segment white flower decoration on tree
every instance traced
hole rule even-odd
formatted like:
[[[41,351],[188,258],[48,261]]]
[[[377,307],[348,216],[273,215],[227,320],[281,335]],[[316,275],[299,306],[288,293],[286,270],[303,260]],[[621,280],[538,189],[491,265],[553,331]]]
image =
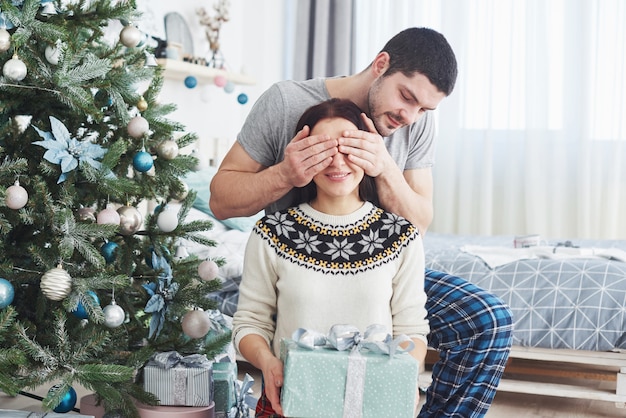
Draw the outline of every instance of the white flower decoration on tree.
[[[49,116],[52,132],[44,132],[34,126],[33,127],[44,140],[32,143],[41,146],[47,149],[44,155],[44,159],[54,164],[60,164],[62,173],[59,177],[57,184],[63,182],[67,177],[69,172],[77,168],[80,163],[86,163],[98,170],[101,168],[101,163],[96,159],[101,159],[106,154],[107,150],[99,145],[86,140],[81,141],[71,137],[69,132],[62,122],[52,116]]]

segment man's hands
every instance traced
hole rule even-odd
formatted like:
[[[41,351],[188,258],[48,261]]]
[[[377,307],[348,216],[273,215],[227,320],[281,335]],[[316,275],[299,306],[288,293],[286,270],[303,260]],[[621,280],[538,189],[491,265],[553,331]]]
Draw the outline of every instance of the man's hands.
[[[309,183],[313,177],[327,167],[332,162],[332,158],[338,151],[337,147],[338,143],[336,139],[332,139],[327,135],[319,135],[309,136],[310,128],[306,125],[292,140],[285,149],[284,160],[280,164],[279,173],[285,183],[289,183],[294,187],[302,187]]]
[[[339,152],[347,154],[350,161],[362,168],[366,174],[372,177],[377,177],[384,173],[389,172],[389,168],[398,167],[387,150],[382,138],[378,133],[371,119],[362,112],[362,116],[370,132],[358,130],[352,131],[346,131],[339,140]]]

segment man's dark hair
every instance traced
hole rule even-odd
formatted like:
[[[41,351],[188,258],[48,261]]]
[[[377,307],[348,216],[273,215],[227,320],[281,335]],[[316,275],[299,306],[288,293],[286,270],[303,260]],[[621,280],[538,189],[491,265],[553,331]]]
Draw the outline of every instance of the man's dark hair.
[[[413,76],[415,72],[422,74],[446,96],[450,95],[454,87],[458,71],[455,55],[450,45],[442,34],[429,28],[410,28],[402,31],[390,39],[380,52],[387,52],[390,57],[389,69],[385,72],[384,77],[400,72],[409,77]]]
[[[312,130],[319,121],[332,118],[340,118],[345,119],[352,123],[360,130],[368,131],[367,127],[361,116],[362,111],[356,104],[349,100],[343,99],[333,98],[308,108],[302,115],[297,124],[295,132],[299,132],[304,126],[308,126]],[[378,197],[374,178],[365,174],[359,186],[359,194],[360,198],[378,205]],[[317,188],[314,182],[312,181],[304,187],[296,188],[297,192],[292,204],[295,205],[302,203],[309,202],[317,196]]]

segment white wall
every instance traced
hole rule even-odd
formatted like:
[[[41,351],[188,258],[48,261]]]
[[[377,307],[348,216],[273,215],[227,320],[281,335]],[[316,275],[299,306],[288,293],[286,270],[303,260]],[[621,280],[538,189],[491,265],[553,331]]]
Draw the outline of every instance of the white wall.
[[[213,152],[208,144],[217,143],[223,156],[234,140],[250,108],[259,95],[273,83],[283,79],[285,0],[230,0],[230,20],[223,24],[220,33],[221,50],[229,70],[255,78],[256,84],[252,86],[237,86],[231,94],[211,83],[201,84],[192,89],[187,88],[181,80],[166,80],[160,96],[161,102],[177,104],[177,110],[171,114],[171,119],[183,123],[189,131],[198,134],[204,155]],[[192,36],[195,56],[206,57],[209,51],[209,44],[195,9],[203,7],[211,16],[215,14],[213,7],[218,1],[194,0],[138,0],[138,8],[143,14],[141,21],[135,22],[141,30],[151,35],[165,39],[164,19],[165,13],[178,12],[186,21]],[[238,93],[246,93],[249,99],[247,104],[242,105],[237,102]]]

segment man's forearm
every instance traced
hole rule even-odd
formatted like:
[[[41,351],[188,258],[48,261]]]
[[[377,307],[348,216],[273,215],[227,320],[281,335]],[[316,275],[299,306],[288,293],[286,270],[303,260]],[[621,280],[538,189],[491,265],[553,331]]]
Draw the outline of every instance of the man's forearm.
[[[401,216],[407,219],[419,228],[420,233],[425,234],[433,219],[433,210],[431,196],[424,196],[415,191],[408,183],[399,169],[376,177],[376,182],[378,194],[381,206],[386,210]]]
[[[256,173],[241,172],[225,170],[218,171],[211,182],[211,192],[209,204],[213,213],[217,219],[224,219],[233,217],[250,216],[257,213],[286,194],[292,187],[280,179],[275,165]]]

